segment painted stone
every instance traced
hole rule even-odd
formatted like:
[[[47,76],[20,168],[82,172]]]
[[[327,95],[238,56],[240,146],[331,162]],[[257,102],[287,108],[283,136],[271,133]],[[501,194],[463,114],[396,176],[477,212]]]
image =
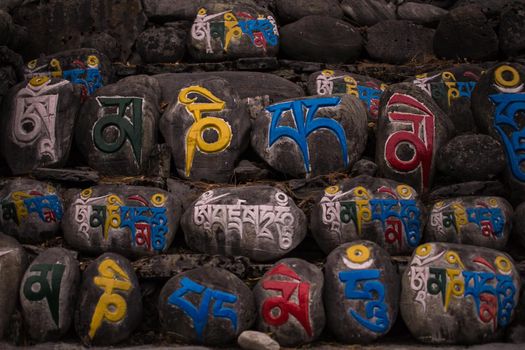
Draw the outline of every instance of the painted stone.
[[[306,234],[306,218],[303,212],[299,209],[288,195],[276,188],[263,185],[214,189],[206,192],[194,202],[193,207],[184,213],[181,223],[185,236],[186,242],[191,249],[204,253],[233,256],[238,255],[246,256],[255,261],[269,261],[277,259],[294,249],[304,238]]]
[[[169,335],[173,335],[177,340],[187,343],[198,343],[206,345],[224,345],[234,342],[242,332],[249,329],[255,321],[256,313],[253,295],[249,288],[237,277],[228,271],[213,267],[201,267],[177,275],[169,280],[160,292],[158,304],[159,316],[162,327]]]
[[[279,48],[279,33],[276,21],[272,13],[260,7],[227,2],[212,2],[205,5],[198,10],[190,32],[188,43],[188,50],[192,57],[199,60],[221,60],[245,57],[257,57],[276,56]]]
[[[3,108],[5,114],[0,123],[3,131],[2,150],[4,156],[11,171],[16,175],[28,173],[39,167],[62,167],[66,163],[72,143],[72,135],[80,102],[79,98],[80,90],[66,80],[44,77],[34,77],[28,82],[21,83],[10,90]]]
[[[338,0],[275,0],[275,11],[280,24],[290,23],[298,20],[304,17],[312,15],[326,16],[339,19],[343,18],[343,13]]]
[[[27,258],[24,249],[15,239],[0,232],[0,278],[3,282],[0,288],[0,313],[0,339],[2,339],[4,333],[10,321],[12,313],[14,312],[17,302],[19,285],[27,265]]]
[[[494,197],[459,197],[452,199],[444,200],[433,204],[429,214],[429,219],[426,229],[425,237],[430,242],[441,242],[458,243],[479,246],[501,250],[505,249],[510,233],[512,224],[513,212],[513,208],[504,198]]]
[[[323,288],[324,280],[322,271],[314,265],[300,259],[288,258],[276,262],[256,285],[253,291],[258,312],[257,323],[257,330],[270,334],[281,346],[294,347],[309,343],[317,339],[323,330],[325,323],[325,315],[323,301]]]
[[[284,56],[290,59],[311,62],[336,63],[345,63],[355,61],[361,54],[363,43],[362,37],[358,29],[345,21],[326,16],[308,16],[292,23],[281,27],[281,51]]]
[[[11,180],[0,190],[0,231],[12,236],[23,242],[34,243],[41,242],[57,235],[60,229],[60,224],[63,218],[64,208],[62,199],[55,187],[51,184],[29,179],[20,178]]]
[[[143,62],[150,63],[174,63],[179,61],[184,57],[188,29],[186,23],[187,22],[178,22],[167,25],[158,28],[154,27],[148,29],[141,33],[137,39],[136,46],[137,52],[141,57]]]
[[[413,2],[404,2],[397,7],[397,15],[399,19],[405,20],[409,20],[419,24],[429,24],[438,23],[441,18],[448,13],[448,11],[436,6],[429,4]]]
[[[318,197],[311,212],[311,223],[312,233],[319,246],[327,254],[341,244],[361,239],[375,242],[392,255],[409,253],[421,243],[425,221],[425,208],[416,191],[410,186],[390,180],[363,175],[352,179],[346,179],[337,185],[326,188],[323,194]]]
[[[386,20],[396,18],[396,7],[394,3],[387,0],[342,0],[341,6],[345,14],[361,26],[372,26],[377,23]]]
[[[425,73],[416,76],[411,82],[426,92],[451,119],[458,132],[468,132],[476,130],[476,125],[474,121],[471,109],[471,99],[473,91],[483,72],[479,66],[465,64],[452,67],[444,71]]]
[[[321,95],[346,94],[358,97],[366,106],[369,121],[377,121],[379,110],[379,101],[381,96],[387,85],[376,79],[369,77],[337,70],[323,70],[310,75],[307,85],[307,90],[310,95]]]
[[[520,293],[520,276],[511,258],[506,254],[493,249],[447,243],[428,243],[418,247],[413,254],[410,262],[402,277],[402,289],[400,307],[403,320],[414,337],[422,342],[437,344],[470,344],[485,343],[498,340],[507,326],[511,323]]]
[[[397,319],[400,288],[400,280],[396,267],[392,264],[389,254],[375,243],[368,241],[357,241],[352,243],[341,245],[330,253],[325,264],[324,273],[325,280],[324,297],[327,320],[327,327],[335,336],[337,340],[346,343],[364,344],[373,342],[387,334]]]
[[[62,225],[65,238],[69,245],[81,251],[94,254],[110,251],[127,256],[139,256],[165,252],[170,246],[173,241],[178,225],[181,214],[181,202],[170,193],[161,189],[135,186],[99,185],[74,194],[69,200]]]
[[[380,103],[380,113],[376,136],[376,164],[378,164],[381,176],[404,182],[413,187],[420,193],[428,191],[431,187],[436,167],[436,157],[438,150],[454,135],[454,126],[448,117],[437,105],[430,96],[415,85],[408,83],[392,84],[383,94]]]
[[[31,264],[25,272],[20,288],[20,298],[25,325],[32,339],[40,342],[57,340],[67,333],[72,323],[74,311],[80,279],[79,264],[73,253],[62,248],[50,248],[41,253]]]
[[[228,182],[232,175],[237,160],[249,143],[250,116],[244,104],[228,82],[221,78],[209,78],[191,83],[180,90],[177,103],[173,104],[164,112],[160,124],[161,132],[171,149],[176,169],[179,177],[194,180],[204,180],[218,182]]]
[[[251,144],[255,151],[273,168],[278,171],[296,178],[312,177],[336,171],[343,171],[351,168],[354,163],[360,158],[365,149],[367,137],[367,120],[366,111],[360,100],[354,96],[344,95],[327,95],[288,100],[271,105],[258,114],[252,126]]]
[[[77,146],[91,167],[105,175],[135,175],[144,174],[147,170],[149,158],[157,143],[157,125],[160,117],[158,108],[160,96],[160,88],[158,82],[153,78],[141,74],[123,79],[117,83],[105,86],[97,90],[94,95],[83,104],[77,125],[75,135]]]
[[[84,273],[75,316],[75,329],[83,344],[87,346],[96,345],[109,345],[116,344],[128,338],[141,322],[143,312],[141,291],[137,277],[129,261],[121,256],[111,253],[105,253],[89,264]]]

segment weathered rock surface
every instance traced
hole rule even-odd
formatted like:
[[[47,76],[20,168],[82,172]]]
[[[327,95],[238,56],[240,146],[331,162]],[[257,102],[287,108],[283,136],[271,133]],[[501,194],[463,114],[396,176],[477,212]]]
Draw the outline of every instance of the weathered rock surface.
[[[509,194],[504,185],[499,181],[469,181],[471,182],[458,183],[450,185],[446,185],[438,188],[429,193],[427,199],[430,202],[438,201],[443,199],[460,197],[461,196],[496,196],[508,198]]]
[[[143,62],[150,63],[174,63],[182,59],[185,53],[185,49],[188,30],[186,23],[180,22],[170,26],[166,25],[161,27],[153,27],[146,30],[139,35],[137,39],[136,46],[137,51],[141,57]]]
[[[420,3],[412,2],[404,2],[397,7],[397,15],[399,19],[412,21],[412,22],[420,24],[430,24],[438,22],[442,17],[448,13],[448,11],[436,6],[429,4]]]
[[[363,26],[371,26],[379,22],[390,19],[396,19],[396,8],[394,3],[384,0],[342,0],[341,6],[345,14],[360,25]]]
[[[520,204],[516,208],[514,212],[512,231],[513,236],[520,242],[523,247],[525,247],[525,202]]]
[[[313,15],[322,16],[326,16],[338,19],[343,18],[343,12],[340,6],[339,1],[335,0],[276,0],[275,2],[276,14],[281,25],[299,20],[301,18]]]
[[[20,81],[22,77],[21,71],[23,65],[23,61],[20,55],[5,46],[0,46],[0,104],[1,106],[2,100],[12,86],[16,85]]]
[[[255,331],[245,331],[240,334],[237,340],[238,345],[244,350],[280,350],[280,345],[268,335],[264,333]]]
[[[499,30],[498,33],[499,43],[501,51],[508,56],[516,56],[524,53],[525,49],[525,3],[512,3],[512,5],[508,7],[501,13]]]
[[[211,3],[216,3],[245,4],[253,6],[256,6],[255,2],[251,0],[195,0],[191,1],[183,0],[143,0],[144,10],[149,19],[155,22],[166,22],[176,20],[188,20],[193,21],[199,9]]]
[[[356,177],[362,175],[366,175],[374,177],[377,174],[378,170],[378,166],[373,161],[366,159],[362,159],[358,161],[357,161],[352,168],[350,173],[350,177]]]
[[[14,24],[12,19],[10,15],[6,12],[1,9],[0,10],[0,45],[7,45],[11,40],[12,33],[14,30]]]

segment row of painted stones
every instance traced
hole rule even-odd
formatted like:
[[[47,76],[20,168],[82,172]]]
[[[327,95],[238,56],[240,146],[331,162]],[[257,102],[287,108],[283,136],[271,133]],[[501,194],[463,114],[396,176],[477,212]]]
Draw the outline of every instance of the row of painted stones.
[[[188,247],[201,253],[248,257],[254,261],[276,261],[298,246],[307,234],[308,220],[304,213],[285,192],[276,187],[265,185],[253,185],[217,188],[203,193],[183,212],[180,201],[174,194],[157,188],[116,185],[100,185],[80,191],[72,191],[63,198],[52,185],[28,179],[10,180],[0,193],[0,230],[24,242],[39,242],[57,235],[61,229],[69,245],[82,252],[92,254],[115,252],[131,257],[163,253],[172,245],[180,220]],[[459,197],[432,203],[426,208],[413,187],[390,180],[363,175],[342,181],[337,185],[326,188],[316,199],[310,214],[310,229],[320,248],[327,254],[341,244],[363,239],[375,242],[391,254],[409,254],[424,241],[459,243],[504,250],[510,235],[513,217],[513,208],[504,198],[483,196]],[[523,241],[521,213],[523,209],[518,208],[516,232]]]
[[[281,260],[274,264],[252,290],[237,277],[223,269],[203,267],[181,273],[171,278],[160,291],[157,308],[161,325],[169,339],[180,342],[213,345],[228,344],[236,340],[240,333],[254,326],[260,331],[268,333],[282,345],[295,346],[315,341],[326,327],[339,341],[346,343],[370,343],[386,335],[395,323],[399,309],[406,326],[417,340],[439,344],[473,344],[499,340],[513,319],[520,295],[520,277],[511,258],[505,254],[492,249],[441,243],[430,243],[418,246],[401,278],[386,251],[370,241],[359,241],[339,246],[329,254],[323,272],[317,266],[296,258]],[[77,260],[71,252],[61,248],[51,248],[42,253],[26,268],[24,249],[13,239],[0,234],[0,276],[11,283],[0,286],[0,301],[3,311],[0,317],[2,331],[6,328],[15,305],[14,301],[19,295],[25,324],[31,337],[37,341],[57,340],[67,332],[73,321],[77,335],[85,345],[111,345],[125,340],[137,329],[143,316],[141,286],[129,261],[122,256],[112,253],[103,254],[88,265],[81,278]]]

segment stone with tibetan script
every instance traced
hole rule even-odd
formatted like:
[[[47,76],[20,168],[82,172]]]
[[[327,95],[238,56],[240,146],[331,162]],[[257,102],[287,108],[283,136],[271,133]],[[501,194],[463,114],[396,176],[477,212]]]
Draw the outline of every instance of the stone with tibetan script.
[[[56,188],[51,184],[30,179],[24,178],[9,180],[6,185],[0,191],[0,230],[6,234],[13,236],[22,242],[33,243],[41,242],[57,235],[60,229],[60,224],[63,217],[64,208],[62,199]]]
[[[390,180],[363,175],[358,177],[347,179],[336,185],[326,188],[316,201],[311,213],[311,227],[313,236],[323,251],[328,254],[332,250],[342,244],[353,241],[363,239],[375,242],[391,254],[396,255],[409,253],[421,243],[425,221],[425,208],[416,191],[410,186]]]
[[[4,281],[0,287],[0,311],[0,339],[2,339],[3,334],[6,330],[10,322],[11,316],[16,307],[19,289],[18,288],[27,265],[27,258],[24,248],[13,238],[0,232],[0,279]]]
[[[350,169],[361,156],[365,149],[367,138],[367,115],[365,107],[357,97],[348,95],[329,95],[294,99],[280,102],[272,105],[260,111],[252,125],[251,145],[254,149],[271,167],[280,172],[296,178],[312,177],[323,174]]]
[[[377,121],[379,110],[379,101],[381,96],[387,85],[376,79],[358,74],[350,73],[338,70],[323,70],[311,74],[308,80],[307,86],[308,94],[314,95],[348,94],[359,98],[365,104],[368,114],[368,120],[371,122]]]
[[[426,226],[425,237],[429,242],[444,242],[465,244],[479,246],[501,250],[505,248],[510,234],[513,216],[513,208],[504,198],[496,197],[480,197],[473,196],[469,197],[459,197],[445,200],[434,203],[430,210],[428,222]]]
[[[31,264],[26,271],[21,283],[20,292],[20,298],[24,322],[31,338],[39,342],[50,341],[55,341],[67,333],[72,323],[80,279],[79,264],[72,252],[61,248],[50,248],[41,253]]]
[[[213,267],[201,267],[181,273],[170,279],[161,290],[158,302],[159,317],[162,327],[168,335],[173,337],[178,341],[186,343],[212,345],[226,345],[234,342],[243,331],[250,329],[256,318],[256,310],[252,292],[240,279],[228,271]]]
[[[429,95],[418,87],[410,83],[400,83],[391,86],[384,92],[380,101],[380,111],[376,137],[376,161],[381,176],[406,183],[421,193],[426,192],[431,188],[436,167],[437,152],[454,134],[455,130],[452,121],[439,107]]]
[[[228,182],[232,176],[237,160],[249,143],[250,116],[246,107],[230,84],[224,78],[211,78],[198,80],[188,84],[179,91],[177,102],[170,105],[163,115],[160,124],[160,130],[171,149],[176,169],[179,177],[198,181],[203,180],[217,182]]]
[[[325,286],[324,291],[324,300],[327,318],[327,327],[340,342],[362,344],[371,343],[387,334],[396,321],[399,306],[400,280],[396,267],[392,264],[390,256],[386,251],[373,242],[367,241],[356,241],[356,242],[344,244],[333,250],[328,257],[324,267]]]
[[[309,343],[317,339],[323,330],[325,323],[325,314],[323,302],[323,289],[324,279],[322,271],[316,266],[300,259],[290,258],[277,261],[257,284],[253,290],[256,304],[258,310],[257,329],[262,332],[270,334],[281,346],[294,347]]]
[[[72,142],[72,136],[80,103],[80,90],[68,81],[61,79],[42,77],[34,77],[28,82],[21,83],[11,89],[6,97],[3,108],[4,116],[0,122],[2,133],[2,152],[12,173],[16,175],[28,173],[39,167],[63,167],[67,162]]]
[[[264,185],[229,187],[207,191],[196,200],[191,208],[185,211],[181,223],[185,236],[186,242],[191,249],[204,253],[232,256],[240,255],[248,257],[255,261],[269,261],[277,259],[294,249],[304,238],[306,234],[306,218],[304,214],[287,194],[276,188]]]
[[[69,245],[83,252],[98,254],[109,251],[132,257],[162,253],[168,249],[173,241],[182,211],[180,201],[170,193],[161,189],[146,187],[118,185],[99,185],[75,194],[67,200],[68,204],[62,226],[65,238]]]
[[[143,75],[129,77],[121,80],[117,83],[105,86],[97,90],[94,95],[83,104],[77,125],[75,137],[78,147],[90,166],[101,173],[107,175],[138,175],[147,173],[149,159],[157,143],[159,112],[160,87],[156,79]]]
[[[120,255],[109,253],[105,253],[89,264],[83,274],[83,278],[75,315],[75,329],[83,344],[88,346],[93,345],[110,345],[118,343],[128,338],[141,322],[143,311],[141,289],[136,275],[129,261]]]
[[[402,277],[402,288],[400,309],[403,320],[414,337],[422,342],[437,344],[473,344],[494,342],[501,338],[505,329],[512,322],[520,293],[520,275],[510,256],[497,250],[472,246],[447,243],[428,243],[417,247]]]
[[[276,56],[279,48],[279,32],[274,15],[266,9],[244,3],[218,2],[205,3],[197,12],[188,39],[188,51],[193,58],[199,60],[222,60],[246,57],[257,57]]]

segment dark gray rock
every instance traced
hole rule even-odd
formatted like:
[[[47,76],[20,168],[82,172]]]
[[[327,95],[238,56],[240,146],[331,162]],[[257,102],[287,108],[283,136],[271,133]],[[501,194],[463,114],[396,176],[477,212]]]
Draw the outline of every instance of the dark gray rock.
[[[396,8],[394,3],[386,0],[342,0],[341,6],[345,14],[348,16],[359,25],[364,26],[371,26],[379,22],[390,19],[396,19]]]
[[[210,267],[202,267],[179,274],[169,280],[160,292],[158,304],[160,322],[168,335],[173,335],[176,340],[188,343],[201,343],[207,345],[224,345],[234,342],[242,332],[249,329],[255,321],[256,313],[252,292],[240,279],[226,270]]]
[[[498,34],[500,49],[502,52],[508,56],[517,56],[523,54],[525,51],[525,3],[512,3],[512,5],[506,8],[501,14]]]
[[[380,175],[389,178],[409,184],[421,193],[428,191],[431,187],[436,166],[436,157],[438,150],[454,135],[454,126],[448,117],[427,94],[418,87],[409,83],[392,84],[383,94],[380,103],[380,113],[376,136],[376,164],[378,164]]]
[[[41,242],[57,235],[59,231],[64,209],[61,197],[55,187],[49,183],[40,182],[35,180],[21,178],[8,181],[5,186],[1,189],[0,194],[1,207],[0,210],[0,231],[12,236],[23,242],[28,242],[32,243]]]
[[[487,248],[445,243],[428,243],[417,248],[402,278],[402,289],[400,305],[401,314],[406,325],[414,337],[422,342],[436,344],[474,344],[491,342],[500,339],[505,328],[511,323],[520,293],[520,276],[511,258],[507,254]]]
[[[490,180],[496,178],[505,168],[506,162],[503,147],[499,142],[490,136],[479,134],[467,134],[458,136],[452,139],[440,149],[437,158],[437,168],[443,173],[461,182]]]
[[[325,323],[325,312],[323,302],[323,290],[324,280],[322,271],[314,265],[300,259],[288,258],[276,262],[257,284],[253,291],[258,312],[257,325],[257,330],[270,334],[281,346],[294,347],[313,342],[319,337],[323,330]]]
[[[22,72],[23,61],[20,55],[5,46],[0,46],[0,107],[4,96],[8,94],[9,89],[18,83],[22,78],[21,70]]]
[[[305,215],[285,193],[274,187],[260,185],[258,186],[243,186],[217,189],[208,191],[201,195],[191,208],[184,213],[181,223],[185,236],[186,242],[191,249],[207,254],[236,255],[246,256],[255,261],[269,261],[277,259],[294,249],[305,238],[307,225]]]
[[[164,252],[170,247],[176,233],[182,211],[180,201],[170,193],[161,189],[135,186],[100,185],[76,193],[68,199],[68,204],[64,217],[62,228],[66,241],[74,248],[87,253],[97,254],[108,251],[116,252],[128,256],[138,256]]]
[[[258,164],[251,162],[247,160],[241,160],[234,170],[234,179],[235,183],[244,182],[251,182],[264,180],[271,177],[271,173],[269,169],[266,168],[264,164]]]
[[[113,36],[105,32],[96,32],[84,37],[80,47],[93,48],[107,56],[111,61],[117,61],[120,59],[121,45],[119,41]]]
[[[149,159],[157,143],[157,131],[159,119],[159,102],[161,91],[157,80],[148,76],[140,75],[126,78],[114,84],[108,85],[97,90],[95,94],[83,104],[77,124],[75,138],[78,147],[90,166],[102,174],[109,175],[137,175],[146,173]]]
[[[141,290],[137,277],[129,261],[123,257],[112,253],[105,253],[90,263],[84,272],[79,298],[75,314],[75,331],[85,346],[98,345],[111,345],[116,344],[128,338],[141,322],[143,312]]]
[[[356,177],[362,175],[366,175],[374,177],[377,174],[378,170],[378,166],[373,161],[365,159],[360,159],[362,160],[357,161],[352,168],[350,174],[351,177]]]
[[[357,242],[341,245],[330,253],[325,264],[325,282],[324,297],[327,319],[327,328],[335,335],[336,339],[344,343],[363,344],[372,342],[387,334],[397,319],[400,288],[400,279],[395,266],[391,262],[389,254],[373,242],[365,241],[357,241]]]
[[[328,95],[311,97],[291,100],[272,105],[261,111],[252,126],[251,144],[255,151],[273,168],[280,172],[296,178],[312,177],[337,171],[349,170],[360,157],[365,149],[367,137],[367,120],[366,111],[360,100],[354,96],[344,95]]]
[[[295,22],[284,26],[280,28],[281,38],[281,53],[288,58],[296,60],[329,63],[343,63],[355,61],[360,56],[363,44],[363,40],[358,30],[350,24],[344,21],[326,16],[306,16]]]
[[[498,37],[490,25],[488,25],[486,17],[479,6],[472,5],[455,8],[442,18],[436,31],[434,37],[434,51],[436,55],[443,59],[474,60],[488,60],[496,58],[498,54],[499,46]]]
[[[525,202],[517,206],[514,212],[512,231],[513,236],[520,242],[523,247],[525,247]]]
[[[370,177],[366,175],[344,180],[339,184],[327,188],[318,197],[311,212],[311,229],[313,236],[323,251],[328,254],[332,250],[342,244],[361,239],[365,239],[375,242],[391,254],[397,255],[411,252],[419,244],[422,239],[425,217],[425,209],[415,190],[409,186],[390,180]]]
[[[5,10],[3,11],[9,12],[18,6],[19,6],[22,4],[24,0],[3,0],[0,4],[0,9]]]
[[[280,350],[280,344],[274,340],[268,335],[264,333],[255,331],[243,331],[239,336],[237,340],[238,345],[244,350]]]
[[[6,12],[1,9],[0,10],[0,45],[7,45],[11,40],[12,33],[14,30],[14,24],[12,19],[10,15]]]
[[[428,194],[427,200],[430,202],[438,201],[443,199],[460,197],[461,196],[496,196],[508,198],[509,194],[503,184],[498,181],[470,181],[472,182],[459,183],[443,186],[433,190],[432,192]]]
[[[144,10],[149,19],[155,22],[166,22],[176,20],[194,20],[197,13],[200,8],[209,4],[218,2],[234,4],[235,3],[246,4],[255,6],[254,1],[250,0],[196,0],[192,1],[182,0],[143,0]]]
[[[293,22],[305,17],[313,15],[324,16],[340,19],[344,16],[338,0],[277,0],[275,3],[275,11],[281,25],[287,23]]]
[[[376,24],[367,30],[367,41],[365,46],[366,50],[370,57],[381,62],[396,64],[408,63],[415,61],[423,61],[433,55],[432,41],[435,33],[433,29],[427,28],[409,21],[399,20],[387,20]]]
[[[470,6],[479,6],[486,16],[494,18],[499,17],[502,12],[505,8],[513,3],[524,3],[524,0],[456,0],[454,5],[450,8],[454,9],[459,7]]]
[[[141,57],[143,62],[150,63],[175,63],[182,59],[185,53],[185,49],[188,30],[186,23],[181,22],[171,26],[154,27],[147,29],[138,36],[136,44],[136,49]]]
[[[437,23],[442,17],[448,13],[448,11],[436,6],[429,4],[410,2],[405,2],[397,7],[397,16],[399,19],[412,21],[412,22],[420,24],[430,24]]]
[[[194,183],[188,182],[184,182],[174,178],[167,178],[167,188],[170,193],[176,198],[180,199],[182,206],[182,212],[184,212],[190,208],[192,204],[204,191],[194,186],[193,187]]]
[[[179,177],[199,181],[228,182],[232,176],[236,162],[249,143],[250,117],[245,105],[230,84],[224,79],[211,77],[207,79],[194,81],[181,89],[176,103],[170,105],[164,113],[160,122],[160,128],[164,138],[170,146],[177,172]]]
[[[50,248],[41,253],[31,264],[24,275],[20,289],[20,298],[25,325],[31,338],[40,342],[57,340],[67,333],[72,323],[74,311],[80,280],[79,264],[73,253],[62,248]]]
[[[427,4],[442,8],[448,8],[458,1],[458,0],[408,0],[410,2]],[[401,0],[397,2],[400,2],[405,0]],[[478,0],[473,0],[476,1],[480,1]],[[461,0],[459,0],[459,1],[463,1]]]

